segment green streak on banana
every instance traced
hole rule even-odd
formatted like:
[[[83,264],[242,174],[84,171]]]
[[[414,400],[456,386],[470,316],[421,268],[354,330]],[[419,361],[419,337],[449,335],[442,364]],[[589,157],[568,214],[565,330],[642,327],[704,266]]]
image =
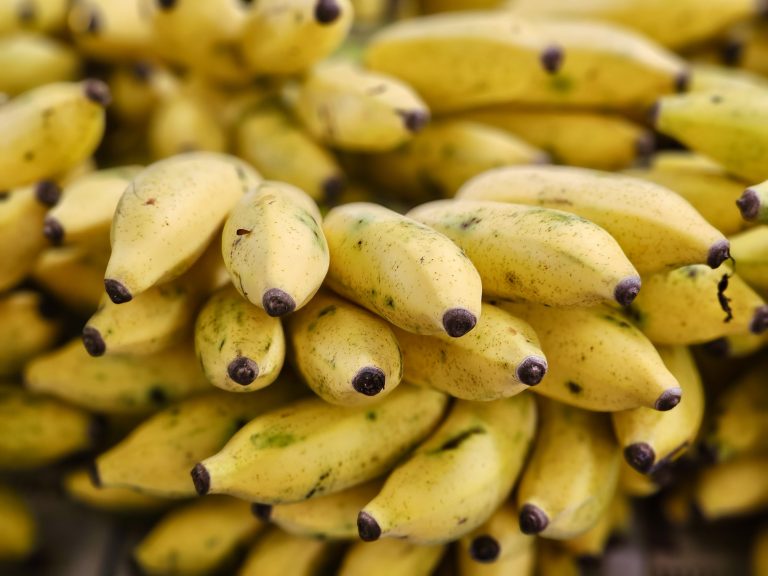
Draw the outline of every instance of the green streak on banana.
[[[380,493],[363,508],[358,517],[358,533],[365,542],[381,538],[404,538],[413,543],[422,544],[446,543],[467,534],[486,521],[509,495],[521,471],[536,429],[536,413],[533,395],[525,394],[494,402],[476,403],[457,400],[443,423],[412,455],[389,474]]]
[[[30,30],[39,32],[52,33],[62,31],[65,25],[67,13],[70,2],[66,0],[44,0],[18,1],[3,2],[0,6],[0,34],[5,34],[13,31]]]
[[[754,221],[763,224],[768,223],[768,181],[748,187],[736,202],[743,220]]]
[[[681,399],[681,389],[673,374],[667,369],[653,345],[642,332],[630,324],[620,312],[606,306],[587,308],[563,309],[521,304],[497,303],[504,309],[528,322],[537,334],[548,360],[547,376],[532,390],[542,395],[589,410],[612,411],[644,407],[666,410],[674,408]]]
[[[525,533],[561,540],[575,537],[589,530],[606,510],[614,495],[619,475],[620,451],[614,439],[607,416],[572,407],[553,400],[539,399],[540,424],[535,446],[518,486],[517,502],[520,512],[520,528]]]
[[[764,481],[768,473],[768,456],[762,454],[741,456],[702,470],[699,475],[694,490],[694,500],[706,521],[749,515],[764,511],[768,506],[768,484]]]
[[[0,295],[0,377],[12,376],[20,373],[25,364],[38,355],[53,347],[57,343],[62,327],[58,319],[46,316],[41,309],[44,305],[43,297],[39,294],[31,291],[17,291]]]
[[[645,498],[657,493],[661,487],[649,476],[639,472],[633,468],[622,458],[620,466],[618,486],[620,491],[628,496],[635,498]]]
[[[217,390],[184,400],[148,418],[138,426],[124,439],[96,459],[96,471],[101,486],[108,488],[128,488],[153,496],[168,498],[187,498],[195,495],[194,487],[189,479],[189,471],[196,463],[221,449],[238,429],[255,417],[275,409],[303,395],[303,387],[288,378],[283,378],[265,390],[244,396],[230,394]]]
[[[0,485],[0,562],[18,562],[30,556],[36,549],[38,542],[38,530],[35,518],[29,507],[19,494],[9,487],[4,485]]]
[[[78,165],[92,154],[100,142],[105,128],[105,108],[110,99],[108,86],[99,80],[86,80],[78,83],[65,82],[48,84],[23,93],[0,107],[0,133],[4,134],[0,146],[0,190],[6,190],[30,184],[38,180],[53,178]]]
[[[742,279],[753,288],[762,294],[768,294],[768,225],[758,225],[751,229],[740,233],[729,238],[733,246],[732,255],[736,263],[735,268]]]
[[[224,496],[212,496],[189,503],[170,512],[160,520],[136,547],[133,556],[143,573],[149,576],[161,576],[171,574],[182,576],[200,576],[224,569],[234,557],[238,549],[252,540],[262,527],[250,513],[248,503]]]
[[[712,226],[685,200],[670,190],[649,182],[634,178],[581,168],[552,166],[548,167],[510,167],[491,170],[467,182],[457,194],[458,199],[489,200],[528,204],[569,211],[592,221],[613,236],[629,259],[641,274],[676,268],[687,264],[706,263],[716,269],[728,256],[728,242],[724,235]]]
[[[299,501],[339,491],[370,480],[386,472],[432,430],[442,417],[447,401],[446,395],[429,390],[402,385],[376,407],[342,407],[330,405],[317,398],[299,401],[256,418],[235,434],[222,450],[195,466],[191,474],[198,493],[225,493],[262,504],[276,504]]]
[[[313,298],[307,306],[287,319],[287,330],[290,341],[294,363],[308,386],[325,401],[344,406],[359,406],[376,404],[394,390],[399,384],[403,374],[403,359],[398,340],[387,322],[375,315],[329,292],[321,292]]]
[[[613,412],[611,415],[615,434],[627,462],[641,473],[650,473],[676,459],[686,452],[697,436],[704,414],[704,391],[699,373],[691,353],[685,346],[659,347],[658,352],[667,367],[677,380],[680,385],[684,399],[676,409],[665,412],[661,412],[642,407],[631,410]]]
[[[403,330],[426,335],[447,334],[454,337],[461,337],[472,329],[480,316],[482,286],[478,271],[460,248],[444,235],[413,219],[372,203],[353,203],[334,208],[326,216],[323,226],[331,257],[327,283],[331,289],[377,314]]]
[[[0,470],[24,470],[37,468],[51,464],[65,457],[91,448],[93,444],[94,421],[90,415],[79,409],[52,398],[28,392],[22,389],[3,385],[0,389]]]
[[[248,554],[237,572],[237,576],[282,576],[286,575],[297,576],[316,576],[326,573],[330,563],[337,556],[338,544],[318,539],[293,535],[274,528],[263,534],[251,548]]]
[[[615,240],[603,229],[582,217],[560,210],[488,201],[462,199],[461,201],[445,200],[431,202],[412,209],[407,215],[446,235],[465,252],[480,274],[484,296],[513,300],[525,300],[552,306],[587,306],[603,303],[618,303],[623,306],[630,305],[640,290],[640,277]]]
[[[400,576],[426,576],[434,572],[447,549],[445,545],[420,545],[401,540],[387,539],[376,542],[358,542],[348,548],[338,572],[338,576],[357,576],[363,574],[370,576],[386,576],[396,574]]]
[[[395,333],[403,351],[404,379],[410,383],[435,388],[460,399],[476,401],[490,401],[515,395],[539,383],[546,373],[547,363],[535,332],[526,322],[491,304],[483,303],[481,316],[475,329],[463,337],[456,339],[445,335],[431,336],[421,336],[395,328]]]
[[[429,122],[430,112],[421,98],[410,86],[391,76],[366,70],[344,61],[327,61],[313,68],[305,77],[296,94],[294,104],[295,111],[311,135],[322,143],[345,150],[371,152],[379,152],[393,149],[406,142]]]
[[[79,51],[92,59],[109,62],[122,61],[133,62],[152,57],[154,50],[151,24],[147,15],[147,3],[143,0],[75,0],[68,14],[68,28]]]
[[[110,414],[149,414],[169,403],[201,391],[210,390],[210,385],[202,373],[195,358],[192,344],[186,342],[151,355],[141,356],[140,363],[135,356],[106,356],[99,358],[92,358],[84,348],[81,340],[77,338],[58,349],[34,359],[25,368],[24,379],[28,388],[33,391],[47,393],[92,411]]]
[[[54,39],[42,35],[26,33],[20,33],[0,38],[0,69],[4,70],[0,83],[0,91],[14,97],[19,94],[50,83],[74,81],[80,74],[80,60],[77,54],[68,46]]]
[[[112,251],[105,275],[106,291],[114,303],[122,304],[156,284],[176,278],[190,268],[210,243],[229,213],[244,194],[259,182],[260,176],[244,162],[232,156],[208,152],[194,152],[179,155],[154,163],[135,177],[123,194],[116,208],[111,231]]]
[[[287,183],[266,181],[240,199],[225,222],[221,242],[222,254],[233,284],[242,296],[261,308],[270,316],[282,316],[305,306],[320,287],[328,271],[329,261],[328,245],[321,226],[322,218],[315,202],[303,191]]]
[[[232,392],[251,392],[272,384],[277,378],[282,368],[285,355],[285,342],[283,328],[280,319],[271,317],[242,297],[233,286],[228,285],[211,296],[198,314],[194,329],[196,353],[203,371],[210,382],[216,387]]]
[[[114,488],[98,487],[93,484],[92,479],[87,469],[78,469],[66,475],[63,480],[63,487],[67,497],[90,508],[115,513],[132,515],[137,514],[150,514],[169,507],[174,501],[167,499],[143,494],[135,490],[126,488]]]
[[[613,533],[621,530],[628,520],[628,516],[631,512],[628,499],[625,495],[617,492],[608,507],[593,526],[587,531],[576,537],[562,542],[563,548],[578,558],[598,558],[602,557],[609,538]]]
[[[560,542],[555,541],[544,538],[538,538],[536,549],[536,576],[581,576],[582,570],[575,557],[563,549]]]

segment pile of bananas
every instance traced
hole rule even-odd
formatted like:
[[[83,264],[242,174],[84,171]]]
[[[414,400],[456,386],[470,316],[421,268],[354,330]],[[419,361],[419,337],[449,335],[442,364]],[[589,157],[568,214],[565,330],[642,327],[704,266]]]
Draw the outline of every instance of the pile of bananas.
[[[761,514],[768,505],[768,260],[768,78],[768,31],[755,0],[411,0],[5,0],[0,3],[0,452],[0,562],[17,563],[45,547],[21,490],[31,470],[56,474],[69,499],[116,514],[154,514],[158,521],[132,554],[145,575],[424,575],[577,575],[579,557],[600,557],[611,535],[626,533],[632,523],[630,500],[660,493],[669,523],[689,522],[694,508],[707,520]],[[768,527],[754,531],[754,574],[768,575]]]

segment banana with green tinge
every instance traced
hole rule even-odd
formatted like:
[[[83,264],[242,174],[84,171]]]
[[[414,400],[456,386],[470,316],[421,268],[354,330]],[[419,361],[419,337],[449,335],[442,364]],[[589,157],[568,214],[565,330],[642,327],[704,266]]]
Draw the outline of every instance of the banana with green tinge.
[[[113,513],[130,514],[140,514],[153,513],[169,507],[175,501],[145,494],[129,488],[114,488],[98,487],[94,485],[91,475],[88,470],[83,468],[74,471],[66,475],[62,480],[63,488],[68,498],[88,507]]]
[[[457,195],[458,199],[490,200],[537,205],[572,212],[597,224],[614,237],[626,255],[641,274],[680,267],[688,264],[705,263],[716,269],[728,256],[728,242],[724,235],[708,223],[688,202],[670,190],[649,182],[634,178],[581,168],[551,166],[547,167],[511,167],[492,170],[472,179],[464,185]]]
[[[387,539],[376,542],[357,542],[347,549],[338,572],[338,576],[358,576],[364,574],[368,576],[387,576],[395,574],[399,576],[428,576],[433,574],[445,552],[447,547],[443,545],[420,545],[405,541],[392,539]]]
[[[584,218],[564,211],[525,205],[464,199],[435,201],[415,207],[407,215],[446,235],[465,252],[479,272],[485,297],[530,301],[550,306],[585,306],[617,302],[623,306],[630,305],[640,290],[640,277],[617,243],[608,232]]]
[[[744,455],[702,470],[696,480],[693,497],[695,503],[704,519],[711,521],[725,518],[752,515],[768,509],[768,484],[764,481],[768,473],[768,454]]]
[[[233,436],[221,451],[197,464],[191,473],[197,493],[223,493],[265,504],[289,503],[339,491],[372,479],[386,472],[432,430],[442,417],[448,399],[445,395],[431,390],[402,385],[377,406],[341,407],[328,404],[318,398],[302,400],[255,418]]]
[[[43,35],[26,33],[18,33],[0,38],[0,69],[4,70],[0,82],[0,92],[13,96],[47,84],[72,81],[79,77],[81,62],[77,54],[67,45],[57,40]]]
[[[0,485],[0,562],[18,562],[30,556],[35,550],[38,544],[38,527],[32,511],[28,505],[17,492],[8,486]]]
[[[286,533],[275,527],[259,537],[255,544],[251,548],[237,572],[237,576],[318,576],[325,573],[337,555],[339,544],[315,538],[298,536]]]
[[[144,0],[73,0],[68,16],[68,26],[73,40],[80,52],[92,59],[110,62],[121,61],[135,61],[152,57],[154,51],[152,29],[147,11],[148,3]]]
[[[36,356],[53,347],[57,342],[62,330],[61,321],[47,313],[45,299],[38,293],[30,291],[17,291],[0,294],[0,376],[10,376],[20,373],[25,364]]]
[[[432,335],[444,333],[459,338],[473,329],[480,315],[482,286],[480,276],[471,261],[450,239],[431,228],[412,219],[372,203],[358,202],[335,207],[326,216],[322,227],[332,256],[326,284],[336,292],[376,313],[402,329],[419,334]]]
[[[433,544],[449,542],[467,534],[486,521],[508,497],[522,469],[536,429],[536,411],[532,394],[524,394],[492,402],[479,403],[456,400],[443,424],[411,455],[388,475],[380,493],[364,506],[358,517],[359,535],[365,541],[373,541],[381,537],[402,538],[417,544]]]
[[[607,416],[569,406],[553,400],[539,398],[538,404],[541,422],[533,451],[521,478],[517,493],[520,527],[524,533],[556,539],[569,539],[585,532],[593,526],[608,507],[615,492],[619,476],[620,451],[613,436]]]
[[[404,379],[410,383],[434,388],[458,398],[476,401],[490,401],[515,395],[539,383],[546,374],[547,363],[535,332],[526,322],[491,304],[483,303],[481,316],[476,327],[469,334],[457,339],[446,335],[422,336],[394,328],[403,353]]]

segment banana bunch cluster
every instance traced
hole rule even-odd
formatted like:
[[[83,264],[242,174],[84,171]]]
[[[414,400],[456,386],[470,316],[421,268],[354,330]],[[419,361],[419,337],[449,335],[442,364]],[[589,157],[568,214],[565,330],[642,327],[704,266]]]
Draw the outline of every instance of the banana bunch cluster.
[[[630,533],[632,499],[659,493],[670,524],[691,522],[694,508],[707,520],[753,515],[768,509],[768,366],[761,353],[768,342],[768,91],[758,42],[740,44],[742,70],[724,67],[714,58],[731,39],[759,37],[758,6],[745,0],[415,1],[394,6],[382,0],[12,0],[0,5],[0,241],[0,472],[9,479],[0,489],[0,563],[21,561],[43,547],[32,511],[14,487],[40,468],[54,471],[71,500],[116,514],[153,514],[159,519],[132,554],[145,575],[425,575],[447,570],[464,575],[578,574],[578,558],[602,556],[610,536]],[[768,574],[768,531],[755,535],[755,574]],[[653,152],[657,132],[689,149]]]

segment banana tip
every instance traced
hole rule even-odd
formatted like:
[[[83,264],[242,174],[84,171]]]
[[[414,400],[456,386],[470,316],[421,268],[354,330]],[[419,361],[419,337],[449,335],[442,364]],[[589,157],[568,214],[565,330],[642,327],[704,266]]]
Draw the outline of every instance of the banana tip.
[[[758,217],[760,209],[760,199],[757,193],[753,189],[747,188],[742,194],[740,198],[736,200],[736,204],[741,214],[742,218],[749,221],[754,220]]]
[[[653,104],[652,104],[648,112],[648,121],[653,127],[657,127],[660,115],[661,109],[661,105],[660,101],[657,101]]]
[[[682,396],[682,390],[678,387],[674,387],[664,391],[658,398],[654,404],[654,408],[659,411],[667,411],[672,409],[680,403]]]
[[[56,219],[47,215],[43,224],[43,235],[49,240],[52,245],[58,246],[62,244],[65,233],[61,223]]]
[[[111,279],[105,279],[104,283],[106,292],[113,303],[118,304],[129,302],[133,297],[127,287],[117,280]]]
[[[731,351],[729,342],[726,337],[721,337],[706,343],[702,345],[702,349],[710,356],[721,358],[728,357]]]
[[[341,6],[334,0],[318,0],[315,6],[314,13],[315,20],[322,25],[327,25],[332,23],[340,17],[341,13]]]
[[[362,510],[358,515],[357,524],[359,536],[364,542],[371,542],[379,539],[381,535],[381,529],[377,521],[368,513]]]
[[[176,4],[176,0],[156,0],[156,3],[159,8],[163,10],[169,10],[173,8]]]
[[[445,312],[442,319],[445,332],[452,337],[460,337],[464,335],[475,327],[477,320],[476,316],[468,310],[461,308],[452,308]]]
[[[768,330],[768,305],[763,305],[756,308],[749,326],[750,331],[755,334],[760,334]]]
[[[548,526],[549,520],[547,516],[541,509],[534,505],[526,504],[521,509],[519,515],[519,523],[521,531],[525,534],[532,535],[542,532]]]
[[[614,290],[614,299],[622,306],[628,306],[632,303],[639,293],[641,288],[641,280],[639,276],[631,276],[625,278],[618,282]]]
[[[469,555],[476,561],[482,563],[491,563],[496,561],[500,555],[501,549],[498,541],[490,535],[482,535],[473,539],[469,546]]]
[[[253,503],[251,506],[251,511],[254,516],[264,522],[269,522],[271,518],[272,510],[273,509],[272,505],[267,504]]]
[[[675,88],[678,93],[682,93],[687,91],[690,85],[691,74],[689,70],[684,70],[678,74],[675,78],[674,83]]]
[[[97,357],[104,355],[106,349],[106,345],[100,333],[97,329],[90,326],[85,326],[82,331],[82,340],[86,350],[90,356]]]
[[[557,45],[551,45],[543,50],[540,56],[540,62],[545,71],[551,74],[558,72],[562,65],[564,57],[564,53],[561,47]]]
[[[35,196],[38,202],[44,205],[51,207],[57,204],[60,198],[61,193],[61,189],[56,182],[49,180],[42,180],[35,185]]]
[[[247,357],[239,356],[230,362],[228,366],[227,371],[229,378],[236,383],[243,386],[250,385],[257,377],[259,373],[259,368],[256,362]]]
[[[644,132],[635,140],[635,151],[637,159],[642,163],[648,163],[656,148],[656,143],[654,134],[650,132]]]
[[[282,316],[294,311],[296,307],[295,300],[287,293],[277,288],[273,288],[266,291],[263,296],[262,301],[263,308],[269,316],[276,317]]]
[[[413,110],[411,111],[398,111],[402,118],[405,129],[412,133],[418,133],[430,122],[430,115],[428,111],[424,110]]]
[[[730,245],[728,239],[723,239],[716,242],[710,247],[707,258],[707,264],[714,269],[718,268],[724,261],[730,257]]]
[[[111,101],[111,93],[107,84],[99,80],[93,79],[84,80],[83,87],[84,93],[87,99],[104,107],[108,106]]]
[[[518,381],[529,386],[534,386],[540,383],[546,373],[548,366],[546,359],[538,356],[529,356],[522,361],[516,369],[516,373]]]
[[[336,175],[329,177],[322,182],[321,189],[322,187],[323,200],[330,205],[334,205],[338,203],[345,188],[345,181],[341,176]]]
[[[87,473],[92,485],[97,488],[102,488],[102,483],[96,462],[94,461],[87,466]]]
[[[624,450],[624,455],[625,459],[630,466],[639,472],[645,474],[650,471],[655,461],[655,452],[647,443],[639,442],[627,446]]]
[[[383,371],[377,367],[362,367],[352,379],[352,387],[358,392],[366,396],[374,396],[378,394],[384,389],[386,377]]]
[[[210,489],[210,479],[209,472],[202,463],[198,463],[191,471],[192,480],[197,493],[202,496],[207,494]]]

